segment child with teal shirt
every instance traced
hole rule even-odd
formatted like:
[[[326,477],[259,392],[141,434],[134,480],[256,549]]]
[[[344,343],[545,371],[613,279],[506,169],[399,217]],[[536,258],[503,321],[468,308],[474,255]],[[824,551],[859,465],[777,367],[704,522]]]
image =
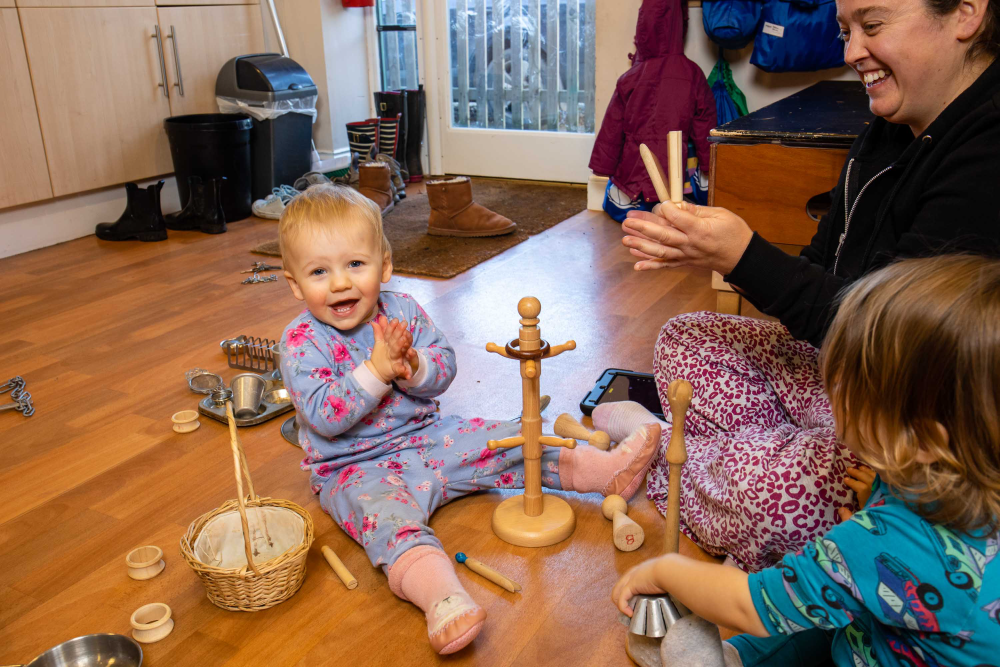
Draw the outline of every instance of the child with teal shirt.
[[[1000,664],[1000,443],[1000,262],[966,255],[899,261],[858,281],[843,299],[822,350],[823,374],[835,416],[838,436],[869,468],[851,469],[846,483],[857,493],[861,511],[839,510],[844,521],[794,554],[787,554],[777,566],[748,575],[734,568],[668,555],[633,568],[616,584],[612,596],[618,607],[629,616],[628,600],[635,595],[667,592],[702,618],[742,632],[724,645],[727,666],[834,665],[845,667],[904,665],[913,667],[980,666]]]

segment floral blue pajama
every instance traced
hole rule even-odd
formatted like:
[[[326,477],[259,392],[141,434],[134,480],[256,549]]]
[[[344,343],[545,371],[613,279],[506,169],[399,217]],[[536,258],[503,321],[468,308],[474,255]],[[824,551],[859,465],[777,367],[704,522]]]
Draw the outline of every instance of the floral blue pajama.
[[[524,488],[523,456],[520,448],[489,451],[487,441],[516,435],[520,431],[517,423],[440,416],[432,397],[442,394],[456,376],[456,357],[447,340],[412,297],[401,293],[381,292],[378,313],[408,324],[419,359],[419,369],[410,380],[383,384],[365,365],[375,343],[369,323],[342,332],[303,311],[284,331],[281,341],[281,372],[298,416],[300,445],[306,454],[301,466],[311,471],[311,489],[320,496],[321,506],[356,541],[364,547],[372,563],[387,568],[407,549],[422,545],[442,546],[427,524],[432,513],[443,504],[467,494],[491,488]],[[542,458],[543,484],[550,488],[561,489],[558,471],[558,449],[546,449]]]

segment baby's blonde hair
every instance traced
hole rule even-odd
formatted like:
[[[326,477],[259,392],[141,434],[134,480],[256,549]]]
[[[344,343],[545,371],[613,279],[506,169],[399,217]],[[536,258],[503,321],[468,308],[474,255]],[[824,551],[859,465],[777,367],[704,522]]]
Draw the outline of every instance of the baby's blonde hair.
[[[860,444],[862,457],[886,482],[916,503],[916,510],[930,521],[968,532],[980,528],[997,529],[1000,516],[1000,272],[1000,262],[980,257],[952,255],[900,261],[860,279],[844,296],[827,335],[822,354],[823,373],[834,414],[844,433]],[[916,459],[921,450],[931,455],[933,463],[921,463]]]
[[[360,222],[366,225],[377,240],[383,255],[391,260],[391,247],[384,233],[380,209],[374,202],[350,187],[338,185],[323,184],[312,186],[291,200],[284,209],[279,221],[279,245],[282,256],[286,257],[289,242],[296,237],[305,229],[319,229]]]

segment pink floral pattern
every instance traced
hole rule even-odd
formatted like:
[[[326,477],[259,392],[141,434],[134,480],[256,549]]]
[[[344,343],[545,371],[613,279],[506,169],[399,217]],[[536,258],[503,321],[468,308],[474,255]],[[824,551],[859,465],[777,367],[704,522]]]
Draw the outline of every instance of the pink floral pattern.
[[[655,374],[661,401],[669,420],[667,387],[673,379],[682,378],[691,382],[695,393],[686,420],[687,461],[682,472],[681,509],[682,531],[710,553],[731,555],[742,568],[755,572],[775,564],[786,552],[793,552],[834,526],[837,507],[852,504],[853,495],[843,482],[847,467],[857,462],[848,449],[836,440],[831,410],[817,365],[818,351],[806,342],[795,340],[782,325],[773,322],[706,312],[676,316],[663,327],[654,352]],[[662,435],[661,455],[651,472],[647,494],[665,512],[669,468],[662,456],[671,435],[667,428]]]

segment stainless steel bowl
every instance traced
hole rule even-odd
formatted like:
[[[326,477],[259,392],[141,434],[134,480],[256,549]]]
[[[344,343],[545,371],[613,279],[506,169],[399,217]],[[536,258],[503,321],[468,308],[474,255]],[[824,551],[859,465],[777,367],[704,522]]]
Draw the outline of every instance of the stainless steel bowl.
[[[44,652],[22,667],[141,667],[143,655],[138,644],[130,638],[119,634],[92,634],[71,639]]]
[[[290,402],[290,396],[288,390],[285,388],[275,388],[277,389],[272,389],[266,392],[263,397],[263,401],[270,404],[285,404]]]

